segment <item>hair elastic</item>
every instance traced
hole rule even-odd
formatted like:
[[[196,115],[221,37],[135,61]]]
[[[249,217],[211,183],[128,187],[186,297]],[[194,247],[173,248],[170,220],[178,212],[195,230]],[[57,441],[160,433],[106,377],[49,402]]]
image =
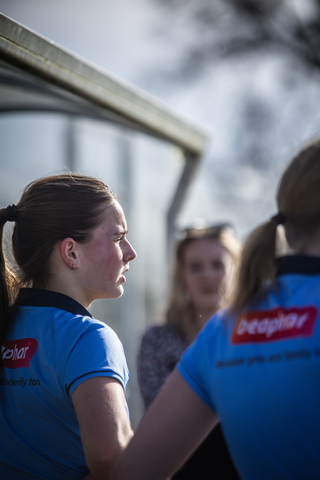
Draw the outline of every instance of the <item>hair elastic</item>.
[[[12,204],[7,207],[7,221],[14,222],[16,222],[18,219],[18,211],[16,205]]]
[[[278,225],[281,225],[285,223],[286,219],[285,213],[279,212],[277,214],[272,217],[271,216],[271,221],[275,222],[277,226]]]

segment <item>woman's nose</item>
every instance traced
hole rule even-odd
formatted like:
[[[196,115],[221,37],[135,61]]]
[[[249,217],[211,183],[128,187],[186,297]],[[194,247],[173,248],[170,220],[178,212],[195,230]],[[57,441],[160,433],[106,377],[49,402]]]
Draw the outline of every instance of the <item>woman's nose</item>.
[[[133,248],[129,241],[127,241],[128,248],[126,252],[125,259],[128,263],[129,262],[133,260],[137,257],[137,253],[136,252]]]

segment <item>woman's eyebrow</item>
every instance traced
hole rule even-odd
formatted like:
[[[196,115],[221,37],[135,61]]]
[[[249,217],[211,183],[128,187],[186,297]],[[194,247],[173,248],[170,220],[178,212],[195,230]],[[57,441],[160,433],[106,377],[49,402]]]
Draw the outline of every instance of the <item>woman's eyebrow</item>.
[[[113,233],[113,236],[126,236],[128,234],[128,230],[120,227]]]

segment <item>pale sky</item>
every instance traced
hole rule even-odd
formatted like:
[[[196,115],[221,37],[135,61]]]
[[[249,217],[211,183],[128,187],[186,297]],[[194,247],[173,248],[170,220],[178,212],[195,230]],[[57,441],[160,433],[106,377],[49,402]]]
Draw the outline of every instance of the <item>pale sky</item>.
[[[57,0],[53,2],[46,0],[0,0],[0,11],[20,23],[101,67],[113,74],[131,82],[139,76],[139,70],[143,69],[146,62],[156,61],[157,55],[155,51],[156,42],[152,33],[156,25],[157,19],[154,8],[150,8],[150,1],[146,0]]]

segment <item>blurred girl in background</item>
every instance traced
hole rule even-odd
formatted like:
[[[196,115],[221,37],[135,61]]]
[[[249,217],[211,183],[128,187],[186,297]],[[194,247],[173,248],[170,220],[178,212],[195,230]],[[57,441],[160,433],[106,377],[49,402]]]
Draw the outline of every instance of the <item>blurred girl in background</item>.
[[[138,377],[141,394],[147,409],[176,365],[184,351],[196,337],[198,333],[216,311],[227,305],[231,293],[235,267],[236,267],[240,248],[239,242],[228,224],[209,227],[185,229],[182,233],[182,237],[176,246],[173,278],[165,320],[165,324],[150,327],[143,336],[138,358]],[[220,425],[218,425],[181,469],[173,476],[173,480],[185,480],[199,478],[203,480],[212,478],[232,480],[238,478],[224,440]],[[217,461],[214,465],[211,460],[213,450],[217,456]]]

